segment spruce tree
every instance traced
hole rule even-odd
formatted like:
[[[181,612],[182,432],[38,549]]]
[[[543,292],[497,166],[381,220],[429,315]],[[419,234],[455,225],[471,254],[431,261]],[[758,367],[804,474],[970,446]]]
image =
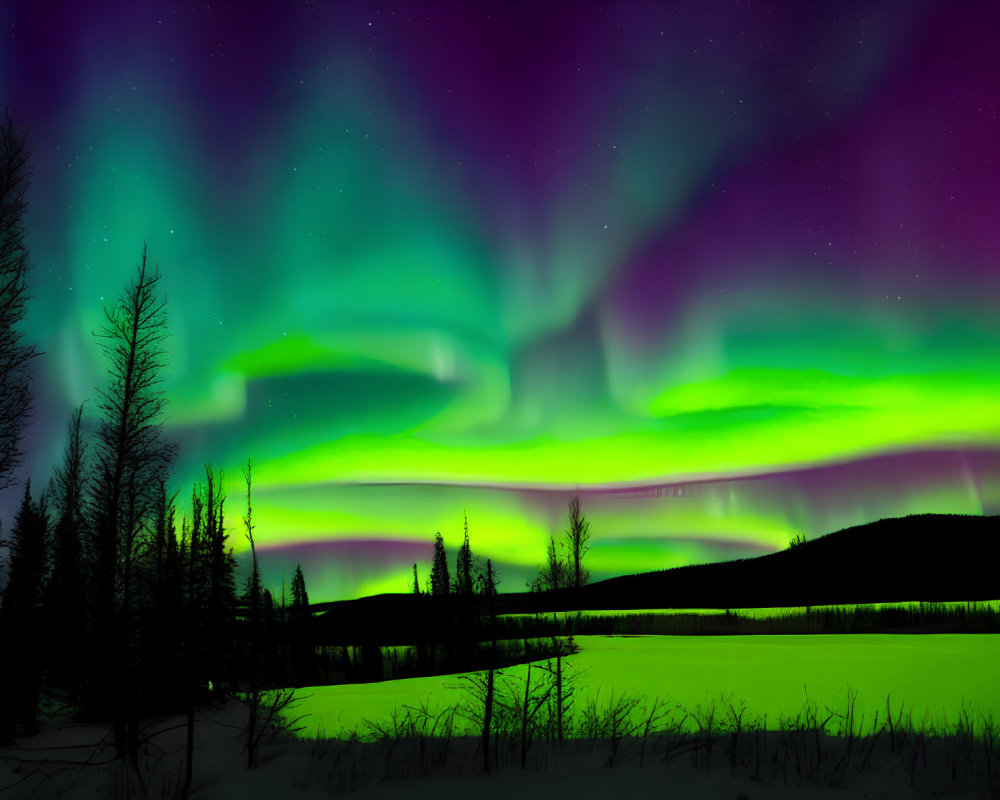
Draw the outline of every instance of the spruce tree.
[[[42,598],[45,573],[48,517],[45,508],[46,501],[44,493],[36,503],[31,497],[30,480],[26,482],[21,504],[15,516],[11,532],[9,578],[4,593],[3,612],[7,614],[35,612]]]
[[[487,558],[485,566],[480,573],[478,578],[479,592],[485,599],[495,599],[497,595],[497,585],[499,577],[494,568],[491,559]]]
[[[456,593],[461,597],[466,598],[471,597],[473,590],[472,565],[472,555],[469,540],[468,523],[467,514],[464,518],[464,537],[463,542],[458,551],[456,561]]]
[[[187,627],[184,586],[184,572],[176,530],[175,496],[168,497],[165,485],[162,481],[155,513],[153,539],[146,566],[146,579],[150,600],[148,606],[143,609],[141,627],[145,633],[142,660],[150,679],[143,682],[147,690],[152,689],[152,696],[147,698],[149,703],[160,710],[172,711],[184,703],[188,686],[188,665],[191,644]]]
[[[290,653],[293,676],[296,683],[300,685],[309,683],[315,675],[315,652],[311,635],[308,592],[301,567],[298,563],[291,584],[291,592],[292,598],[290,628]]]
[[[296,571],[291,584],[292,604],[293,613],[303,614],[307,613],[309,604],[308,595],[304,578],[300,564],[297,564]]]
[[[485,566],[478,576],[479,590],[482,613],[485,619],[491,639],[495,639],[495,631],[496,613],[498,598],[498,588],[499,576],[493,567],[492,560],[487,558]]]
[[[574,496],[569,504],[569,527],[565,532],[565,536],[569,553],[568,569],[570,586],[577,589],[584,585],[589,577],[589,572],[583,567],[583,558],[590,548],[588,543],[590,539],[589,522],[581,511],[580,500],[578,496]]]
[[[37,503],[31,498],[30,481],[26,484],[22,501],[13,523],[10,545],[10,570],[1,614],[5,636],[4,647],[8,673],[0,692],[7,693],[7,697],[0,696],[0,704],[7,710],[0,712],[0,740],[9,738],[11,717],[20,722],[25,736],[37,733],[37,718],[40,695],[42,666],[41,618],[39,608],[43,595],[43,585],[46,563],[46,546],[48,524],[44,493]]]
[[[441,533],[437,531],[435,538],[434,551],[431,574],[431,594],[436,597],[449,595],[450,580],[445,547]]]
[[[55,518],[52,547],[51,570],[45,598],[46,616],[51,643],[48,658],[50,670],[58,682],[75,686],[80,683],[80,670],[71,655],[82,651],[85,622],[85,588],[82,571],[82,542],[85,534],[84,497],[86,490],[85,444],[82,438],[81,424],[83,405],[74,411],[68,427],[69,438],[65,450],[62,464],[56,468],[51,490]]]
[[[224,509],[225,499],[221,492],[222,474],[216,476],[210,464],[206,466],[206,481],[204,498],[205,520],[203,558],[204,565],[203,574],[206,581],[204,606],[207,680],[211,681],[217,695],[229,687],[233,681],[232,670],[236,655],[228,644],[233,639],[236,607],[235,578],[236,563],[231,550],[227,545],[228,535],[225,531],[224,520]]]

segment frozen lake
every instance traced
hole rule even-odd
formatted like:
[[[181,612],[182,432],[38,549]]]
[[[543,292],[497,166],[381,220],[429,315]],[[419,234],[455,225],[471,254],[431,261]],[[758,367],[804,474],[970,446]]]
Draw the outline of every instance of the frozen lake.
[[[954,723],[964,706],[978,714],[1000,708],[1000,683],[996,682],[995,665],[1000,663],[1000,634],[861,634],[855,635],[767,636],[710,636],[576,637],[581,652],[564,660],[578,675],[577,708],[596,695],[602,703],[611,695],[634,694],[660,698],[690,710],[724,696],[746,702],[749,716],[767,716],[768,727],[777,727],[780,714],[797,715],[808,698],[820,707],[844,711],[848,688],[857,695],[854,715],[868,726],[877,710],[880,719],[885,719],[887,697],[891,697],[894,718],[901,703],[911,712],[914,725]],[[386,719],[395,709],[422,704],[436,710],[461,702],[463,682],[456,674],[367,684],[310,687],[299,690],[301,713],[307,713],[304,735],[338,736],[355,728],[362,731],[365,719]],[[510,676],[524,676],[525,665],[503,670]]]

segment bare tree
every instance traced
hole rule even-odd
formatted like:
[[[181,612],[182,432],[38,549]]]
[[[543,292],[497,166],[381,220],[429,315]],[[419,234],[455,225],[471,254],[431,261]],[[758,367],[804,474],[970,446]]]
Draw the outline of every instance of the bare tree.
[[[12,475],[21,462],[20,445],[31,408],[30,378],[28,364],[37,354],[34,346],[23,344],[17,326],[24,318],[26,311],[26,277],[29,267],[24,218],[27,207],[26,195],[31,176],[30,153],[26,136],[16,131],[8,114],[6,125],[0,128],[0,489],[8,487],[13,481]]]
[[[553,693],[550,697],[549,721],[557,742],[562,746],[566,728],[572,713],[573,701],[576,692],[577,674],[573,672],[567,672],[562,657],[578,651],[572,637],[565,639],[552,636],[552,648],[555,655],[555,662],[550,658],[545,665],[538,666],[550,675]]]
[[[247,759],[247,770],[256,766],[256,750],[258,742],[257,716],[261,701],[261,694],[259,682],[259,648],[260,576],[255,547],[252,518],[252,461],[248,459],[244,474],[247,490],[247,512],[244,518],[245,534],[251,549],[251,573],[248,585],[248,613],[250,648],[249,678],[246,699],[249,710],[246,745]]]
[[[566,586],[567,566],[558,556],[554,537],[550,537],[546,554],[546,564],[540,571],[538,583],[541,590],[557,590]]]
[[[570,585],[574,588],[579,588],[586,583],[589,577],[589,573],[582,565],[583,558],[589,550],[590,524],[581,510],[579,496],[574,496],[569,505],[569,529],[564,532],[569,552],[569,560],[568,564]]]
[[[496,668],[493,661],[484,673],[475,673],[460,676],[465,693],[459,712],[479,732],[483,762],[482,771],[488,775],[492,768],[490,754],[491,737],[496,730],[496,717],[495,712],[497,676],[503,676],[502,672]]]
[[[532,686],[531,677],[533,664],[529,662],[524,680],[524,687],[523,700],[517,697],[518,703],[516,707],[517,714],[520,718],[520,765],[522,770],[527,768],[527,753],[538,732],[538,722],[539,712],[548,706],[550,697],[555,688],[554,680],[550,678]]]
[[[98,335],[108,364],[109,383],[99,394],[100,422],[94,446],[96,469],[91,505],[92,529],[90,552],[94,593],[95,646],[103,657],[98,665],[101,695],[111,706],[116,752],[136,764],[138,735],[136,640],[132,618],[134,601],[133,570],[145,535],[155,528],[154,518],[164,478],[176,455],[176,447],[164,438],[161,421],[167,401],[162,387],[167,329],[165,302],[159,295],[160,274],[147,269],[146,249],[144,245],[136,276],[114,307],[105,309],[106,323]]]

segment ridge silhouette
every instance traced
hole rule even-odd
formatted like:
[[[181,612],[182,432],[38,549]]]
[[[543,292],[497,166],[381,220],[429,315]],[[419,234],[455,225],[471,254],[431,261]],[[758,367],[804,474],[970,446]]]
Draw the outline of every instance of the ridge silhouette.
[[[885,519],[836,531],[778,552],[747,559],[687,566],[606,579],[580,588],[543,592],[504,593],[499,596],[496,611],[500,614],[582,610],[614,610],[667,608],[754,608],[902,602],[979,601],[1000,598],[1000,517],[932,514]],[[410,635],[428,620],[426,599],[408,594],[381,594],[350,600],[313,604],[312,612],[325,612],[318,619],[320,626],[361,632],[377,629],[381,637]]]

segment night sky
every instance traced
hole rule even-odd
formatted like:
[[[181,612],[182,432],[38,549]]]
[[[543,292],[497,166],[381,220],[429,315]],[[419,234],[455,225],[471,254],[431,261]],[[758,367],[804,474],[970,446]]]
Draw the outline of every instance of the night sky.
[[[877,518],[920,512],[997,513],[1000,495],[1000,4],[963,2],[327,3],[286,0],[254,3],[50,2],[0,2],[0,98],[35,145],[29,220],[33,298],[24,331],[41,348],[28,466],[40,486],[59,457],[71,408],[94,395],[105,373],[93,332],[133,274],[144,242],[162,272],[170,319],[167,431],[181,446],[172,482],[184,498],[208,460],[225,472],[233,545],[246,548],[238,521],[246,500],[239,466],[254,458],[256,531],[272,584],[301,560],[313,601],[405,589],[412,560],[427,574],[435,530],[457,547],[467,510],[473,551],[498,563],[506,590],[520,590],[565,524],[566,501],[577,491],[592,522],[594,578],[778,550],[797,532],[812,536]],[[5,520],[18,491],[0,497]]]

